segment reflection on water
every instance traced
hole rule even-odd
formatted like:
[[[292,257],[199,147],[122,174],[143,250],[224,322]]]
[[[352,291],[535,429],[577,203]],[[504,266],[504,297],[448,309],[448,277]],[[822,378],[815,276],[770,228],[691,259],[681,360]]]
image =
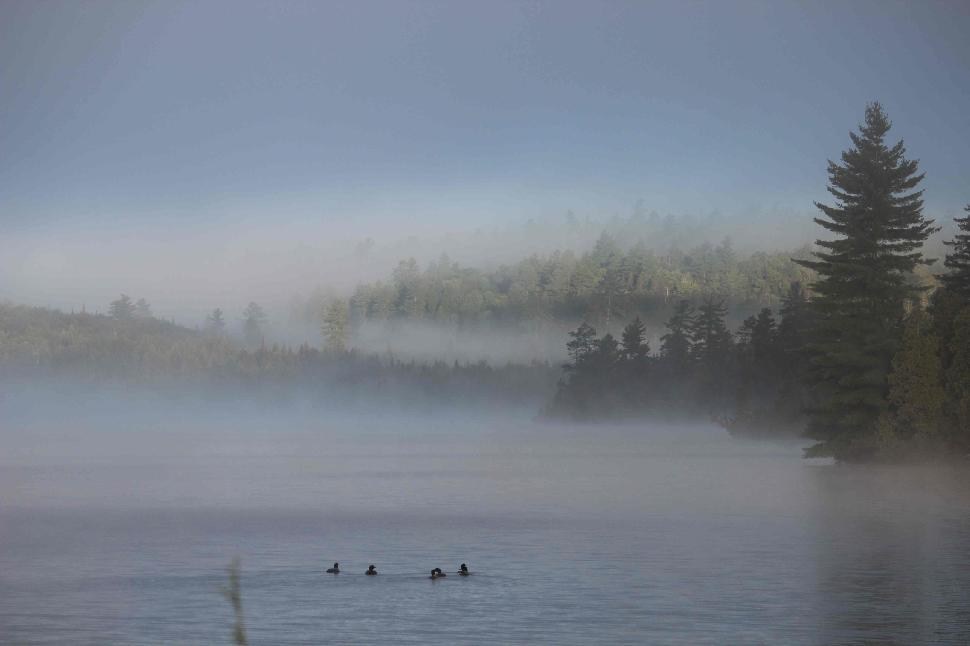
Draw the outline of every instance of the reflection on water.
[[[796,445],[748,445],[712,428],[581,428],[469,422],[428,425],[278,429],[147,429],[132,433],[48,430],[0,434],[0,643],[227,643],[231,612],[217,591],[232,555],[243,559],[243,596],[252,643],[481,643],[673,643],[700,644],[969,643],[970,627],[965,590],[970,588],[970,490],[966,474],[955,468],[859,468],[804,462]],[[451,572],[465,561],[474,576],[429,582],[426,572],[436,566]],[[335,560],[346,572],[336,577],[321,574]],[[367,564],[376,562],[380,577],[363,576]]]
[[[816,568],[827,641],[846,641],[890,643],[967,643],[970,639],[970,611],[965,590],[970,578],[970,512],[966,473],[952,467],[876,467],[818,469],[815,473],[816,499],[813,517],[815,522]]]

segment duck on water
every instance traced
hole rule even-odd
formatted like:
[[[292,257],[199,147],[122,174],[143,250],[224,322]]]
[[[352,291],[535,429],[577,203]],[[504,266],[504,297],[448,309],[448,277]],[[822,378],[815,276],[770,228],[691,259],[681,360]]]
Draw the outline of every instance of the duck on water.
[[[430,578],[433,579],[442,578],[447,576],[447,574],[443,572],[441,568],[432,568]],[[466,564],[462,563],[457,573],[459,576],[468,576],[471,574]],[[340,572],[339,563],[335,562],[332,567],[327,569],[325,573],[332,574],[339,574]],[[370,576],[378,575],[375,565],[370,564],[364,574]]]

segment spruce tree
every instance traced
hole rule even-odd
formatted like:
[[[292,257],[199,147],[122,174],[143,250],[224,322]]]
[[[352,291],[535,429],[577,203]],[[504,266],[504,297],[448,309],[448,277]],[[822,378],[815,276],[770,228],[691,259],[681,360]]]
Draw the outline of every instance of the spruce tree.
[[[950,348],[951,363],[946,370],[946,387],[948,399],[948,412],[952,420],[953,430],[952,441],[963,451],[970,449],[970,306],[967,306],[954,320],[953,332]]]
[[[955,320],[961,312],[967,305],[967,301],[954,291],[943,287],[934,291],[930,298],[928,309],[936,336],[940,339],[940,352],[943,369],[947,370],[952,360],[951,344],[954,333]]]
[[[963,209],[969,214],[962,218],[954,218],[960,230],[953,240],[943,242],[947,246],[952,247],[953,251],[947,254],[943,264],[952,271],[939,276],[947,290],[959,295],[963,300],[970,300],[970,203]]]
[[[774,362],[778,337],[776,323],[771,310],[767,308],[763,308],[756,317],[754,325],[751,331],[751,349],[754,360],[763,376],[772,375],[775,371]]]
[[[722,399],[734,381],[728,373],[733,343],[733,338],[725,324],[726,309],[721,301],[708,296],[701,305],[690,329],[691,341],[691,349],[694,365],[695,387],[702,402],[712,410],[716,410],[723,403]]]
[[[901,348],[892,361],[892,371],[888,378],[892,425],[895,436],[902,440],[925,442],[939,440],[943,426],[943,413],[945,398],[942,368],[939,355],[939,339],[934,335],[928,316],[919,309],[910,315],[906,325]]]
[[[622,380],[620,384],[620,395],[627,408],[640,409],[646,405],[647,399],[647,386],[650,368],[650,348],[646,338],[646,329],[640,318],[636,317],[633,321],[626,325],[622,334],[620,349]]]
[[[794,282],[790,285],[788,294],[783,298],[780,313],[781,318],[778,328],[778,339],[782,352],[786,354],[788,361],[795,362],[796,357],[804,348],[809,322],[807,301],[804,290],[800,283]]]
[[[263,334],[263,327],[265,326],[267,318],[265,312],[259,305],[254,302],[250,302],[247,306],[243,313],[243,330],[245,339],[248,344],[253,347],[261,345],[264,341]]]
[[[569,332],[569,336],[573,339],[567,343],[567,351],[571,361],[570,363],[564,365],[565,370],[575,370],[593,353],[596,348],[596,330],[584,321],[576,330]]]
[[[114,319],[120,321],[127,321],[133,319],[135,314],[135,306],[130,297],[125,294],[121,294],[119,299],[111,302],[109,306],[109,315]]]
[[[215,308],[211,314],[206,317],[205,328],[207,333],[213,336],[220,336],[224,334],[226,326],[222,310],[219,308]]]
[[[639,361],[645,359],[650,351],[649,345],[645,338],[645,327],[641,320],[638,316],[624,328],[621,339],[621,352],[624,358],[630,361]]]
[[[596,370],[602,371],[605,376],[616,364],[620,357],[619,344],[611,334],[607,333],[599,340],[595,344],[593,353],[591,357],[595,362],[595,366]]]
[[[866,107],[865,120],[858,133],[849,133],[853,146],[841,154],[842,163],[828,162],[829,192],[835,199],[835,205],[816,204],[824,216],[814,220],[835,237],[818,241],[814,260],[795,261],[819,273],[813,288],[813,331],[808,348],[811,353],[810,376],[816,403],[809,412],[808,435],[819,442],[808,450],[809,456],[832,456],[842,460],[861,460],[870,457],[874,448],[871,437],[876,419],[886,410],[889,366],[900,344],[905,303],[916,296],[918,290],[908,281],[916,265],[929,264],[919,249],[935,228],[923,215],[922,191],[915,189],[923,178],[916,160],[907,160],[902,140],[889,148],[884,140],[892,125],[878,102]]]
[[[738,348],[742,355],[750,355],[750,345],[754,330],[757,324],[757,317],[753,315],[748,317],[744,320],[736,333],[736,337]]]
[[[133,312],[134,317],[144,319],[152,318],[154,316],[150,305],[144,298],[140,298],[135,304]]]
[[[676,307],[673,314],[666,324],[669,333],[662,336],[660,354],[669,371],[677,375],[683,375],[689,366],[691,351],[690,331],[693,324],[693,308],[687,300],[681,300]]]
[[[321,331],[325,341],[325,347],[329,352],[340,353],[346,351],[349,333],[348,308],[346,301],[342,299],[334,299],[324,312]]]
[[[707,296],[700,306],[690,328],[691,350],[695,359],[702,365],[719,366],[726,361],[732,345],[732,337],[725,324],[726,309],[722,301]]]

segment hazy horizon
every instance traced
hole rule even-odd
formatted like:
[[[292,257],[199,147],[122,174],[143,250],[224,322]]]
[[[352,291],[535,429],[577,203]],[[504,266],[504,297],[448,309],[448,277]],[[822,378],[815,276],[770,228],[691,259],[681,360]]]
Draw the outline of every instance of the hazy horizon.
[[[0,0],[0,643],[107,645],[256,643],[467,644],[970,644],[970,218],[961,219],[970,197],[970,4],[964,1],[802,0]]]
[[[650,212],[720,218],[737,247],[783,250],[815,240],[813,200],[827,200],[825,159],[837,158],[868,100],[880,100],[894,120],[893,139],[903,138],[925,172],[927,213],[946,224],[968,200],[967,98],[970,15],[947,3],[609,3],[493,3],[486,8],[469,3],[87,3],[5,1],[0,13],[0,300],[101,312],[121,292],[147,298],[160,316],[194,326],[215,306],[232,313],[253,299],[280,313],[290,299],[320,287],[346,294],[356,283],[384,278],[398,260],[414,255],[422,264],[445,253],[462,264],[488,268],[561,247],[580,251],[591,242],[524,233],[531,222],[556,223],[568,213],[597,222],[630,215],[638,203]],[[888,47],[869,33],[888,33],[908,47]],[[375,242],[367,258],[354,251],[369,238]]]

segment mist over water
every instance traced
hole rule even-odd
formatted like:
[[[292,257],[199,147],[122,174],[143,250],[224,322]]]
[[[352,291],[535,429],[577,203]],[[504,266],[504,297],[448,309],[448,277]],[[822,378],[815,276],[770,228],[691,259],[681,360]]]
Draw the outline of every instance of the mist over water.
[[[224,594],[240,558],[242,615],[250,644],[899,644],[970,644],[970,217],[963,219],[970,173],[970,14],[960,3],[584,1],[144,2],[0,1],[0,645],[242,644],[237,597]]]
[[[945,468],[905,467],[846,468],[800,458],[801,442],[750,443],[733,440],[717,426],[652,423],[584,427],[537,423],[520,414],[406,416],[399,414],[245,415],[214,411],[194,425],[178,419],[93,427],[87,424],[4,428],[0,436],[0,632],[10,643],[132,644],[225,642],[232,617],[218,592],[229,558],[241,556],[247,631],[253,643],[407,643],[425,643],[430,637],[452,643],[536,642],[547,643],[965,643],[970,636],[964,591],[970,582],[970,527],[966,473]],[[426,572],[435,566],[452,573],[464,561],[475,575],[429,582]],[[342,563],[340,576],[322,574],[334,560]],[[369,563],[377,564],[379,577],[362,576]]]

